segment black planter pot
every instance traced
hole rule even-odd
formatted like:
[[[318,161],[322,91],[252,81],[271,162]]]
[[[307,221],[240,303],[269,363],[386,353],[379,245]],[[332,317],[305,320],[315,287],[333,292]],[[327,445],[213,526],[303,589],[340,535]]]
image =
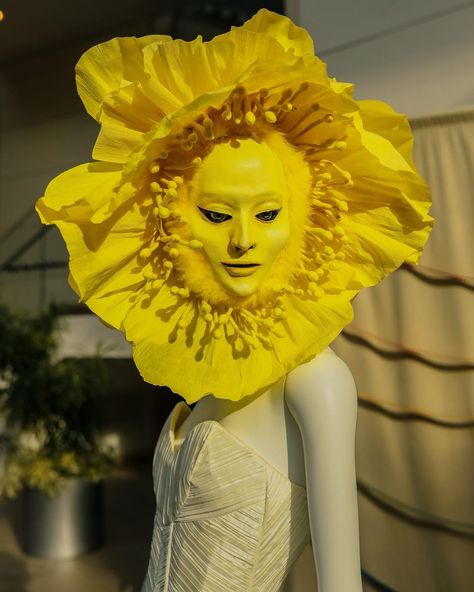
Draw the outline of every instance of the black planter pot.
[[[21,541],[22,549],[26,554],[38,557],[54,559],[67,559],[93,551],[103,544],[103,493],[102,482],[94,483],[77,478],[68,479],[66,487],[56,496],[51,498],[46,494],[36,489],[24,489],[23,494],[23,503]]]

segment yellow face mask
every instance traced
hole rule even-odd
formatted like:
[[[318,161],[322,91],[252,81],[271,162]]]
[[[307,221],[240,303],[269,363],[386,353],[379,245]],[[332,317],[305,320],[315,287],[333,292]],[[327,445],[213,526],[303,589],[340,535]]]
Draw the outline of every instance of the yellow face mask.
[[[248,139],[240,141],[237,150],[227,143],[216,146],[211,153],[203,162],[195,177],[186,215],[192,235],[202,243],[204,252],[216,279],[227,292],[234,295],[244,297],[255,293],[268,273],[275,259],[287,242],[290,234],[287,188],[283,167],[279,159],[267,144]]]

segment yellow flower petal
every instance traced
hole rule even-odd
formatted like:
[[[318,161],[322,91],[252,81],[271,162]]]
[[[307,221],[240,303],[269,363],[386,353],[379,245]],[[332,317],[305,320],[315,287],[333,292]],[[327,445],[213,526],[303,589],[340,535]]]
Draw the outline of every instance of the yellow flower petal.
[[[68,216],[71,211],[67,206],[76,206],[74,217],[88,219],[95,210],[108,203],[115,187],[119,184],[123,168],[113,164],[100,162],[80,165],[61,174],[51,181],[46,190],[44,197],[38,200],[36,207],[43,223],[52,223],[58,218],[57,213],[64,209],[64,216]]]
[[[143,48],[150,44],[157,45],[171,40],[170,36],[152,35],[140,38],[130,37],[116,38],[91,48],[82,56],[76,67],[76,80],[79,94],[89,114],[97,120],[99,119],[103,102],[110,94],[130,82],[146,81],[146,75],[143,70]]]
[[[385,166],[393,170],[398,171],[406,170],[409,171],[413,169],[408,162],[404,159],[402,155],[393,145],[389,140],[378,133],[374,133],[364,128],[362,119],[359,113],[354,113],[354,128],[359,132],[362,145]]]
[[[358,102],[360,109],[360,115],[363,126],[367,131],[374,132],[388,139],[410,165],[413,170],[415,170],[415,166],[412,159],[412,152],[413,138],[411,134],[410,126],[406,116],[396,112],[387,104],[381,101],[371,100],[362,100]]]
[[[242,26],[242,29],[270,36],[277,40],[285,50],[292,49],[294,50],[295,55],[314,54],[314,47],[312,38],[305,29],[297,26],[288,18],[277,14],[266,9],[260,9],[255,15]]]
[[[350,301],[356,292],[347,291],[336,296],[322,298],[318,309],[299,299],[288,300],[289,315],[292,319],[291,330],[281,337],[272,340],[273,349],[244,347],[238,351],[224,338],[217,341],[210,336],[207,326],[191,303],[180,305],[178,300],[165,285],[152,299],[145,296],[138,300],[125,319],[124,326],[127,339],[134,344],[134,360],[142,376],[153,384],[166,385],[185,398],[188,403],[193,403],[211,392],[217,397],[236,401],[242,398],[242,392],[253,393],[267,388],[296,366],[310,359],[329,344],[352,318],[353,313]],[[176,329],[176,324],[183,313],[194,319],[192,323],[193,330],[184,339],[183,330]],[[162,311],[169,311],[165,316]]]
[[[430,195],[411,159],[411,134],[405,118],[380,101],[357,101],[352,98],[353,85],[328,78],[325,64],[314,55],[311,37],[288,19],[263,9],[248,22],[206,43],[199,37],[189,43],[160,36],[114,39],[87,51],[77,66],[78,89],[87,109],[102,125],[92,156],[101,162],[83,165],[56,177],[36,206],[43,222],[57,224],[70,252],[70,284],[91,309],[110,325],[122,329],[134,347],[134,359],[144,378],[151,383],[168,385],[191,403],[208,393],[235,400],[264,389],[323,349],[352,318],[351,300],[361,288],[375,284],[405,261],[417,261],[433,223],[429,215]],[[193,239],[180,209],[193,173],[212,144],[244,137],[268,141],[280,154],[295,193],[291,200],[292,215],[302,232],[294,252],[287,248],[271,282],[249,304],[231,300],[212,277],[206,277],[206,291],[187,282],[181,249],[200,249],[203,244]],[[294,183],[298,162],[308,177],[308,183]],[[196,264],[192,269],[198,278],[202,269]],[[281,143],[271,141],[273,130]]]
[[[110,325],[120,328],[123,320],[132,303],[133,298],[145,285],[142,269],[137,263],[137,256],[147,238],[144,220],[137,207],[125,207],[118,210],[112,218],[100,224],[95,224],[82,220],[57,220],[56,223],[68,247],[70,256],[71,286],[85,303]]]

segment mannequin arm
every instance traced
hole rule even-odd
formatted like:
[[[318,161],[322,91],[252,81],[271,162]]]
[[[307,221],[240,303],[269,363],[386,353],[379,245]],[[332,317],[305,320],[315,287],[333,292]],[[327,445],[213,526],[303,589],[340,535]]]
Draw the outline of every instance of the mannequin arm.
[[[357,394],[352,376],[346,365],[331,350],[327,349],[309,362],[299,366],[288,375],[285,387],[285,400],[301,431],[305,460],[306,484],[311,533],[320,592],[362,592],[360,567],[357,498],[355,470],[355,433],[357,409]]]

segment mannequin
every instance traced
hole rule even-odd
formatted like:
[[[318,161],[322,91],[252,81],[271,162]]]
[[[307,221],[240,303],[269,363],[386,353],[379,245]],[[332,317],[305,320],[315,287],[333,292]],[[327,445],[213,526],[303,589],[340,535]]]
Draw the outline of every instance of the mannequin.
[[[288,479],[307,490],[310,525],[320,590],[324,592],[361,591],[355,472],[354,443],[356,415],[356,392],[351,374],[342,361],[328,348],[324,352],[291,372],[264,392],[234,402],[209,395],[200,400],[192,411],[186,407],[174,429],[174,446],[182,445],[193,428],[202,422],[213,420],[253,450]],[[237,149],[226,144],[218,145],[204,161],[194,180],[190,199],[184,209],[194,237],[201,241],[209,262],[210,272],[229,292],[240,298],[248,298],[260,288],[279,253],[284,247],[291,231],[288,213],[287,183],[282,164],[267,144],[248,139],[240,142]],[[242,265],[247,261],[258,262],[258,267],[232,267],[228,264]]]
[[[356,392],[349,369],[327,347],[352,318],[351,301],[361,289],[375,284],[405,261],[418,261],[432,224],[429,193],[411,161],[411,136],[406,119],[381,102],[352,99],[352,85],[329,78],[307,32],[281,16],[263,9],[246,23],[208,42],[174,40],[166,36],[113,39],[87,51],[77,65],[78,90],[88,111],[102,126],[93,154],[96,161],[65,172],[52,181],[36,206],[43,223],[58,225],[70,252],[70,284],[82,300],[110,326],[122,330],[133,345],[133,357],[143,378],[153,384],[167,385],[186,400],[174,407],[159,437],[152,466],[157,505],[149,567],[142,592],[278,592],[307,539],[312,538],[320,592],[357,592],[361,591],[354,455]]]
[[[209,419],[217,420],[228,430],[252,448],[289,479],[307,489],[310,525],[319,591],[339,591],[356,592],[361,590],[354,448],[357,400],[353,379],[346,365],[328,348],[312,360],[294,370],[262,395],[246,398],[237,403],[208,396],[199,401],[176,431],[181,443],[194,425]]]

